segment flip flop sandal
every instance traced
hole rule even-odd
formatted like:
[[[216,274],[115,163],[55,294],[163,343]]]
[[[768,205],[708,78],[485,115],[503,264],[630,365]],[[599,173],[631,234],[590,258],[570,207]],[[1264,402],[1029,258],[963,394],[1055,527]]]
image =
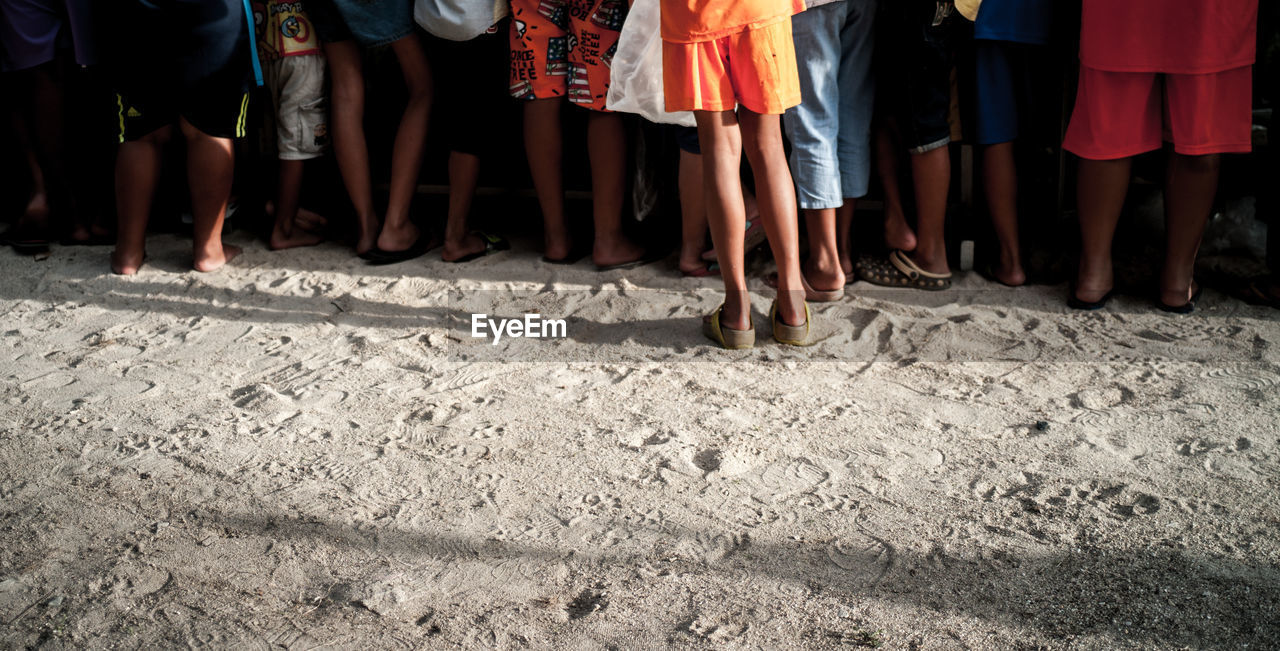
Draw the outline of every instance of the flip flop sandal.
[[[706,264],[693,271],[681,271],[682,277],[695,278],[700,278],[716,276],[720,276],[720,268],[718,263],[712,262]]]
[[[779,343],[790,346],[803,347],[811,346],[814,342],[810,340],[811,324],[812,320],[808,304],[804,303],[805,313],[805,323],[799,326],[792,326],[785,323],[778,316],[777,304],[776,299],[772,304],[770,310],[770,317],[773,337]]]
[[[1067,304],[1071,309],[1085,311],[1097,311],[1103,309],[1116,294],[1116,289],[1108,290],[1098,301],[1089,302],[1078,298],[1073,285],[1069,292]]]
[[[459,264],[472,261],[496,252],[505,251],[510,250],[511,246],[509,242],[506,238],[496,235],[489,234],[481,231],[473,231],[472,234],[479,237],[485,241],[485,248],[479,251],[466,255],[454,260],[444,261],[453,264]]]
[[[812,287],[807,279],[802,272],[801,279],[805,294],[806,301],[810,302],[821,303],[836,302],[842,300],[845,295],[845,291],[844,287],[848,285],[848,281],[840,289],[830,290],[818,290]],[[777,273],[775,272],[766,277],[766,284],[777,290]]]
[[[723,303],[710,316],[709,320],[704,320],[703,327],[704,335],[727,350],[740,350],[753,348],[755,340],[755,329],[739,330],[723,327],[720,322],[720,316],[724,307]]]
[[[640,259],[628,262],[610,265],[596,265],[596,270],[600,272],[618,270],[632,269],[654,263],[666,257],[666,253],[661,253],[654,251],[646,251]]]
[[[12,230],[0,237],[0,243],[11,247],[20,255],[30,255],[48,252],[51,241],[48,237],[34,233],[25,233]]]
[[[397,251],[386,251],[376,247],[369,252],[367,257],[368,263],[373,266],[383,266],[411,260],[424,255],[431,250],[441,245],[441,241],[422,233],[415,242],[408,249]]]
[[[1197,283],[1188,302],[1184,304],[1176,306],[1170,305],[1157,298],[1155,302],[1157,308],[1165,312],[1174,314],[1185,315],[1193,313],[1195,309],[1195,304],[1202,292],[1202,287]]]
[[[875,259],[862,261],[859,270],[859,276],[868,282],[881,286],[918,289],[930,291],[942,291],[950,288],[952,283],[952,274],[937,274],[923,270],[902,251],[895,249],[889,255],[887,259]]]

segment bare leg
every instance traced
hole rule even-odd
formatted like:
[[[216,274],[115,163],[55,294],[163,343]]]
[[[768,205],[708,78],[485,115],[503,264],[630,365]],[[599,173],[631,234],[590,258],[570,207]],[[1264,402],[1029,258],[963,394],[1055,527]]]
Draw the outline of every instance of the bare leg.
[[[274,225],[269,241],[270,249],[277,250],[305,246],[313,246],[324,240],[320,235],[306,231],[297,227],[296,222],[298,214],[302,182],[305,162],[301,160],[280,160],[277,196],[274,208]]]
[[[25,228],[34,228],[38,230],[43,230],[47,227],[50,210],[47,189],[45,184],[43,172],[34,151],[29,148],[29,143],[23,143],[27,162],[32,181],[32,187],[31,194],[23,214],[19,219],[18,225],[20,229]]]
[[[805,262],[803,270],[811,286],[818,290],[830,290],[843,288],[845,283],[844,273],[842,269],[838,242],[836,209],[822,209],[820,210],[804,210],[810,248],[808,260]]]
[[[1211,212],[1218,185],[1221,157],[1217,155],[1193,156],[1175,154],[1169,161],[1165,194],[1166,232],[1166,252],[1160,284],[1161,301],[1170,306],[1180,306],[1188,303],[1193,292],[1193,275],[1196,257],[1207,221]]]
[[[172,135],[172,127],[165,127],[137,140],[121,143],[117,156],[115,181],[118,219],[117,243],[111,257],[111,268],[114,273],[124,275],[134,275],[142,264],[145,253],[146,230],[153,198],[159,177],[164,145]]]
[[[945,223],[951,171],[950,152],[946,146],[925,153],[911,155],[911,163],[917,208],[917,223],[918,245],[911,257],[923,270],[933,273],[949,273],[945,242]]]
[[[446,261],[452,261],[485,250],[486,242],[480,237],[470,234],[467,224],[472,202],[478,183],[480,167],[480,158],[473,154],[454,151],[450,153],[448,166],[449,176],[449,202],[442,259]]]
[[[681,246],[678,267],[682,273],[693,273],[706,267],[701,257],[706,245],[707,225],[707,213],[706,200],[703,182],[703,161],[700,155],[681,150],[679,161],[679,191],[681,206],[682,228]]]
[[[626,186],[626,137],[622,116],[615,113],[590,112],[588,119],[588,150],[591,168],[595,235],[592,258],[595,264],[603,266],[622,264],[641,259],[646,252],[625,237],[622,227],[622,211]]]
[[[877,164],[877,168],[885,195],[884,225],[885,245],[891,249],[900,249],[904,251],[913,251],[917,245],[917,238],[907,222],[901,194],[897,150],[891,134],[887,128],[881,127],[875,132]]]
[[[403,251],[413,246],[421,234],[410,218],[410,205],[416,193],[427,134],[431,103],[431,73],[423,46],[417,35],[413,34],[394,42],[391,46],[397,57],[408,92],[408,101],[397,132],[393,150],[389,199],[384,223],[377,240],[378,248],[385,251]]]
[[[1004,284],[1018,286],[1025,283],[1026,277],[1021,262],[1018,222],[1017,197],[1017,176],[1013,142],[1008,142],[987,146],[983,153],[983,178],[985,193],[993,224],[1000,247],[999,264],[993,271],[996,278]]]
[[[1111,252],[1114,235],[1123,207],[1130,180],[1132,158],[1114,160],[1080,160],[1078,176],[1078,207],[1081,232],[1081,251],[1075,289],[1076,298],[1090,303],[1099,300],[1113,288],[1114,280]]]
[[[784,149],[779,116],[758,114],[744,108],[740,112],[743,149],[750,162],[756,182],[757,197],[763,222],[778,270],[778,309],[781,320],[788,325],[804,325],[806,318],[804,303],[805,293],[801,276],[795,190]]]
[[[360,50],[353,40],[324,44],[331,80],[331,122],[335,155],[343,181],[356,213],[357,225],[356,253],[365,254],[376,245],[379,221],[374,207],[369,159],[363,124],[365,92]]]
[[[695,111],[702,156],[707,217],[726,292],[723,310],[720,317],[722,326],[737,330],[751,329],[750,303],[745,276],[744,248],[745,210],[743,205],[740,169],[742,150],[742,137],[737,118],[733,111],[714,112]]]
[[[842,207],[838,209],[836,214],[837,234],[837,244],[841,269],[847,279],[852,276],[854,269],[852,253],[852,241],[851,236],[853,220],[856,211],[857,199],[847,199]]]
[[[193,213],[194,258],[193,269],[203,272],[213,271],[223,266],[240,252],[239,246],[223,245],[221,235],[234,175],[234,144],[231,139],[213,137],[198,130],[184,119],[179,123],[187,143],[187,167]]]
[[[570,254],[572,243],[565,216],[562,162],[562,131],[560,121],[560,109],[564,100],[559,97],[530,100],[524,107],[524,142],[532,178],[543,215],[544,229],[544,257],[553,260],[561,260]]]

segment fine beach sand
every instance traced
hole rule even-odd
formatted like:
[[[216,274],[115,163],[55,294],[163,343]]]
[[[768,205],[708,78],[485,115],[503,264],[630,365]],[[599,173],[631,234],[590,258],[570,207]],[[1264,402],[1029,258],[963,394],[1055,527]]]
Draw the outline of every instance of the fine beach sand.
[[[1141,296],[1121,297],[1104,313],[1068,313],[1061,286],[997,289],[969,274],[948,295],[920,295],[854,286],[844,302],[818,309],[826,328],[812,350],[783,350],[763,330],[768,294],[755,279],[760,348],[728,354],[705,345],[697,322],[716,305],[718,280],[681,279],[663,263],[622,273],[546,265],[524,247],[457,267],[429,258],[370,269],[337,244],[273,254],[241,234],[244,255],[218,274],[189,273],[189,240],[168,234],[150,239],[148,265],[133,279],[106,274],[106,249],[59,249],[46,261],[0,254],[0,396],[0,645],[7,647],[416,648],[857,648],[1276,648],[1280,641],[1280,319],[1209,289],[1195,316],[1158,314]],[[450,321],[485,301],[568,320],[569,339],[494,346],[470,343]]]

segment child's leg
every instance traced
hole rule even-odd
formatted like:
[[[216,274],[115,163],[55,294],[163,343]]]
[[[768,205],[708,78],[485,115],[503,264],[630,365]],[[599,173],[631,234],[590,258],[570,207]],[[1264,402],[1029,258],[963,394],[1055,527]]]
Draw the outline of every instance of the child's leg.
[[[296,227],[295,223],[298,216],[305,160],[279,160],[278,186],[274,210],[274,224],[269,243],[270,249],[277,250],[303,246],[312,246],[324,241],[322,236]]]
[[[1097,160],[1081,159],[1078,174],[1078,207],[1081,235],[1081,252],[1074,294],[1079,300],[1090,302],[1098,301],[1113,288],[1112,245],[1114,234],[1122,211],[1130,180],[1132,158],[1124,158],[1116,160]]]
[[[544,229],[544,257],[553,260],[560,260],[569,255],[572,247],[571,237],[568,229],[564,206],[562,159],[562,131],[560,123],[560,111],[564,100],[560,98],[541,98],[528,101],[524,108],[524,142],[532,178],[543,215]]]
[[[804,265],[804,269],[811,286],[820,291],[839,289],[845,285],[844,273],[842,269],[838,244],[837,209],[808,209],[803,211],[809,240],[809,256]]]
[[[983,181],[986,198],[1000,249],[999,264],[993,271],[996,278],[1004,284],[1016,286],[1024,284],[1026,280],[1020,254],[1017,202],[1017,174],[1013,142],[1007,142],[988,146],[983,150]]]
[[[923,153],[910,155],[917,210],[917,225],[918,244],[911,257],[923,270],[933,273],[949,273],[945,242],[945,222],[950,183],[951,165],[949,148],[944,146]]]
[[[591,169],[595,234],[592,258],[594,263],[601,266],[623,264],[641,259],[644,255],[644,250],[627,239],[622,230],[622,212],[626,182],[626,138],[622,115],[592,111],[588,119],[588,151]]]
[[[478,181],[480,168],[480,158],[475,154],[456,151],[451,151],[448,163],[449,185],[449,201],[442,256],[444,261],[452,261],[485,250],[486,242],[481,238],[470,233],[467,227],[467,222]]]
[[[172,127],[164,127],[139,139],[122,143],[119,147],[116,164],[116,192],[118,223],[117,243],[111,258],[112,271],[117,274],[132,275],[136,273],[144,259],[146,229],[153,198],[159,178],[164,144],[170,139]]]
[[[890,249],[899,249],[905,251],[913,251],[917,245],[916,236],[907,221],[901,193],[897,147],[889,128],[882,126],[875,131],[877,167],[885,197],[884,222],[884,243]]]
[[[726,295],[720,321],[723,327],[738,330],[752,329],[750,302],[746,285],[744,252],[745,210],[743,203],[740,170],[743,143],[737,117],[733,111],[695,111],[702,156],[707,218],[726,290]]]
[[[742,147],[752,167],[763,222],[778,270],[778,309],[781,320],[788,325],[803,325],[806,320],[804,305],[805,295],[800,267],[795,190],[785,154],[779,115],[761,115],[744,108],[740,110]],[[740,259],[742,254],[740,247],[737,252]]]
[[[238,246],[223,245],[221,235],[234,175],[234,143],[232,139],[214,137],[200,131],[183,118],[180,125],[187,142],[187,168],[193,215],[194,258],[193,269],[203,272],[216,270],[241,252]]]
[[[334,149],[340,173],[356,214],[358,234],[356,253],[366,253],[375,246],[378,235],[378,218],[374,209],[368,152],[363,125],[365,92],[360,51],[353,40],[324,44],[331,77],[331,126]]]
[[[1161,301],[1167,305],[1178,306],[1187,303],[1193,293],[1192,282],[1196,257],[1207,221],[1211,213],[1218,185],[1221,157],[1217,155],[1193,156],[1174,154],[1169,162],[1165,195],[1166,231],[1166,250],[1160,285]]]
[[[854,270],[852,251],[852,241],[851,236],[853,220],[856,211],[857,199],[847,199],[844,205],[838,209],[836,214],[838,254],[842,271],[847,279],[853,274]]]
[[[706,267],[701,257],[706,245],[707,221],[707,210],[703,179],[703,163],[701,155],[681,150],[679,159],[678,180],[681,209],[682,232],[680,253],[678,267],[681,272],[688,273],[696,272]]]
[[[410,205],[416,192],[426,139],[431,105],[431,74],[425,51],[418,35],[414,34],[391,43],[400,65],[408,92],[408,101],[397,132],[393,150],[389,199],[384,223],[377,241],[378,248],[385,251],[401,251],[412,247],[421,235],[410,219]]]

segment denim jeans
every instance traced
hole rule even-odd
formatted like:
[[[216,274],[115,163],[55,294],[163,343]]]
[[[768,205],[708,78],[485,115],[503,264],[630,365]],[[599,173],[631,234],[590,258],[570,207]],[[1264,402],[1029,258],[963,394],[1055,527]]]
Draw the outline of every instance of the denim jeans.
[[[792,25],[803,103],[785,112],[784,123],[792,145],[791,166],[800,207],[804,209],[840,208],[846,198],[860,198],[868,193],[871,152],[870,134],[874,108],[875,83],[872,77],[875,27],[876,0],[841,0],[811,8],[793,17]]]

